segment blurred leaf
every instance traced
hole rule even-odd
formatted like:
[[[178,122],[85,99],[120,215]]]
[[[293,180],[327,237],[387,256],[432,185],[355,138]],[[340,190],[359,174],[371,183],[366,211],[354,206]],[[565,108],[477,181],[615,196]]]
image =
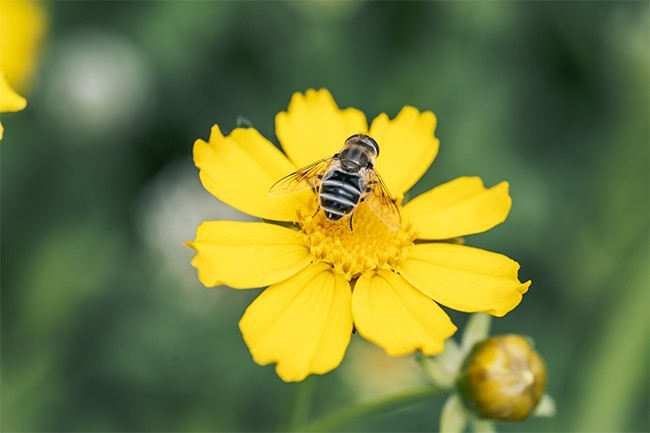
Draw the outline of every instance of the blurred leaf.
[[[611,288],[616,290],[609,294],[610,301],[605,314],[599,317],[596,329],[598,336],[596,343],[584,355],[583,360],[587,365],[576,364],[574,373],[577,377],[581,392],[573,426],[573,431],[617,431],[634,429],[627,421],[631,415],[633,407],[631,403],[632,398],[648,392],[647,384],[640,381],[640,372],[647,368],[650,345],[648,338],[648,287],[650,282],[647,270],[647,265],[649,260],[647,239],[641,239],[625,263],[610,280]]]
[[[484,340],[489,337],[492,318],[490,315],[483,313],[473,313],[470,317],[465,326],[462,337],[462,347],[465,352],[469,350],[477,343]]]
[[[472,422],[473,429],[473,433],[496,433],[497,431],[493,421],[485,420],[474,418]]]
[[[555,402],[553,398],[547,394],[544,394],[541,399],[534,411],[532,416],[543,417],[554,417],[556,414],[556,406]]]
[[[459,396],[455,393],[452,393],[444,405],[440,418],[440,433],[463,433],[468,422],[468,414],[463,406]]]

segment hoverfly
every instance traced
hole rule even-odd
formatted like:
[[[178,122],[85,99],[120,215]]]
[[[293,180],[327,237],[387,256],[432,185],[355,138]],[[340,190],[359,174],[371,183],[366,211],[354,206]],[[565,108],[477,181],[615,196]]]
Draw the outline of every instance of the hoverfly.
[[[379,154],[379,146],[373,138],[364,134],[355,134],[348,138],[340,151],[332,156],[321,159],[286,176],[275,183],[269,190],[270,196],[281,196],[311,189],[319,195],[319,206],[329,221],[337,221],[349,215],[352,230],[352,216],[358,205],[364,201],[382,222],[392,230],[397,230],[400,225],[399,211],[381,178],[374,167],[375,161]]]

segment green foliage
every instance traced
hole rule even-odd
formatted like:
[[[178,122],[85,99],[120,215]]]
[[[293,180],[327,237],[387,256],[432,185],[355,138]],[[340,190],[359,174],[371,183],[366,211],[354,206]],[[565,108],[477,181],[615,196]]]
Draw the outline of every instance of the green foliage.
[[[275,114],[286,107],[292,92],[326,86],[342,107],[356,106],[372,117],[382,111],[394,115],[405,104],[437,113],[441,146],[439,157],[412,194],[461,175],[479,175],[490,185],[508,179],[514,204],[509,220],[497,230],[467,239],[468,244],[506,253],[522,263],[521,279],[534,281],[522,304],[506,317],[492,321],[493,333],[515,332],[532,336],[549,369],[548,393],[556,399],[556,418],[532,418],[520,424],[496,424],[500,431],[648,431],[648,252],[649,178],[648,79],[649,27],[647,2],[288,2],[49,2],[50,22],[39,70],[24,112],[3,116],[1,229],[2,291],[2,431],[274,431],[287,429],[297,385],[281,383],[271,368],[255,365],[242,341],[236,323],[255,293],[203,288],[189,265],[192,254],[182,245],[202,219],[218,219],[224,213],[201,188],[197,176],[180,174],[194,173],[190,159],[194,139],[207,136],[214,122],[228,132],[243,117],[272,140]],[[371,381],[392,387],[378,357],[363,376],[348,374],[363,358],[351,350],[339,370],[313,380],[314,396],[307,420],[366,396]],[[420,404],[372,416],[344,427],[351,431],[428,431],[437,427],[444,396]],[[89,88],[87,78],[100,77],[98,99],[74,91]],[[90,52],[101,53],[101,70],[81,60]],[[461,328],[466,315],[451,313]],[[352,346],[364,349],[357,336]]]

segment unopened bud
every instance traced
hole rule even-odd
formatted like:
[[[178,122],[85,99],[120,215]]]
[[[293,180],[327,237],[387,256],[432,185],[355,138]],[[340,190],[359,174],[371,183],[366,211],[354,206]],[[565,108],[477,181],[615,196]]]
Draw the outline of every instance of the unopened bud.
[[[493,337],[477,344],[464,361],[458,381],[458,386],[465,405],[479,416],[485,418],[503,420],[521,420],[527,418],[533,411],[542,397],[546,381],[546,370],[542,360],[526,338],[514,334]]]

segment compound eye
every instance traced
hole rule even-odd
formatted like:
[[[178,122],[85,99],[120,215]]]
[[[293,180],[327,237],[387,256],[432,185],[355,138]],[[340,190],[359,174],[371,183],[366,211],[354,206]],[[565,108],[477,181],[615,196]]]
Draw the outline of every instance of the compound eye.
[[[380,150],[378,144],[373,138],[369,136],[365,136],[365,137],[368,141],[374,148],[376,153],[376,156],[379,156]]]
[[[376,141],[371,137],[367,135],[363,134],[354,134],[347,139],[346,142],[347,145],[352,144],[360,144],[373,149],[377,157],[379,154],[379,147]]]
[[[344,141],[347,143],[358,142],[362,136],[361,134],[356,134],[352,135]]]

